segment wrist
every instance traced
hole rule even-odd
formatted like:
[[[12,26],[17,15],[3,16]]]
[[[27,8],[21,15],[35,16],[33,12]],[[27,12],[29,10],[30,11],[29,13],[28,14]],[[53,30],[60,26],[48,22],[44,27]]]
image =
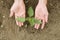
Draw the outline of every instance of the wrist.
[[[14,0],[14,2],[23,2],[25,0]]]
[[[43,4],[46,5],[47,4],[47,0],[39,0],[39,4]]]
[[[42,3],[42,0],[38,0],[40,1],[37,3]]]

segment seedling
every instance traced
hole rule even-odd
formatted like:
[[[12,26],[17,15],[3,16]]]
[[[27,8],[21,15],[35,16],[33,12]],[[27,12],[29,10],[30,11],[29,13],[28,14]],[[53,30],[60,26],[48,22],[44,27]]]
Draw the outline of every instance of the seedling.
[[[34,26],[36,24],[41,24],[42,23],[41,20],[38,20],[33,17],[34,13],[33,9],[34,8],[30,7],[28,9],[28,17],[26,18],[21,18],[17,17],[19,18],[15,19],[21,22],[25,22],[25,21],[29,22],[30,26]]]

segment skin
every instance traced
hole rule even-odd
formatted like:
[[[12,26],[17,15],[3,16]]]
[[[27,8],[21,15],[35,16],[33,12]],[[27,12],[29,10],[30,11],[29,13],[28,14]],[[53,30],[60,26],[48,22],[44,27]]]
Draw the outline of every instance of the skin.
[[[43,29],[45,25],[48,21],[48,13],[46,5],[47,4],[47,0],[39,0],[39,1],[36,7],[35,12],[35,18],[39,20],[42,20],[42,25],[40,26],[40,24],[35,24],[34,28],[37,29],[40,27],[42,28],[40,29]],[[10,10],[10,16],[11,18],[14,14],[15,15],[15,19],[18,17],[24,17],[25,19],[25,13],[26,13],[25,9],[25,5],[23,0],[14,0],[14,4],[12,6]],[[16,20],[16,24],[21,27],[23,24],[23,23]]]
[[[35,14],[35,18],[39,20],[42,20],[42,25],[38,24],[37,25],[36,23],[34,28],[38,29],[40,26],[42,30],[43,29],[45,25],[48,21],[48,13],[46,5],[47,4],[47,0],[39,0],[39,2],[37,6],[36,5]]]
[[[10,16],[11,18],[14,14],[15,15],[15,19],[18,17],[24,17],[25,19],[25,5],[23,1],[24,0],[14,0],[14,4],[12,6],[10,10]],[[16,24],[21,27],[23,24],[23,23],[16,20]]]

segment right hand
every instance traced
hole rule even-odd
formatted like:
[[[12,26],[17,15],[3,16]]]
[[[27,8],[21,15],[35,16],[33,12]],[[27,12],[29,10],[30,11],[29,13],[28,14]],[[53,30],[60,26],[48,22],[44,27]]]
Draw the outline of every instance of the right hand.
[[[14,14],[15,18],[16,19],[18,17],[24,17],[25,19],[25,5],[23,1],[24,0],[20,1],[15,1],[10,10],[10,16],[11,18]],[[16,20],[16,22],[17,25],[21,27],[23,24],[23,22],[20,22]]]

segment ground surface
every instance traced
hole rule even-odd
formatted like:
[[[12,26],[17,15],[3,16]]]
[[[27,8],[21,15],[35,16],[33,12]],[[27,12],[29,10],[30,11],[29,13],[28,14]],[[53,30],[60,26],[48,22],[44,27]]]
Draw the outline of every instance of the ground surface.
[[[21,28],[20,28],[15,24],[15,20],[13,18],[9,18],[9,10],[13,2],[12,0],[0,0],[0,40],[60,40],[60,0],[48,0],[48,4],[49,16],[49,22],[46,27],[45,29],[41,30],[36,30],[30,27],[26,28],[25,27]]]

